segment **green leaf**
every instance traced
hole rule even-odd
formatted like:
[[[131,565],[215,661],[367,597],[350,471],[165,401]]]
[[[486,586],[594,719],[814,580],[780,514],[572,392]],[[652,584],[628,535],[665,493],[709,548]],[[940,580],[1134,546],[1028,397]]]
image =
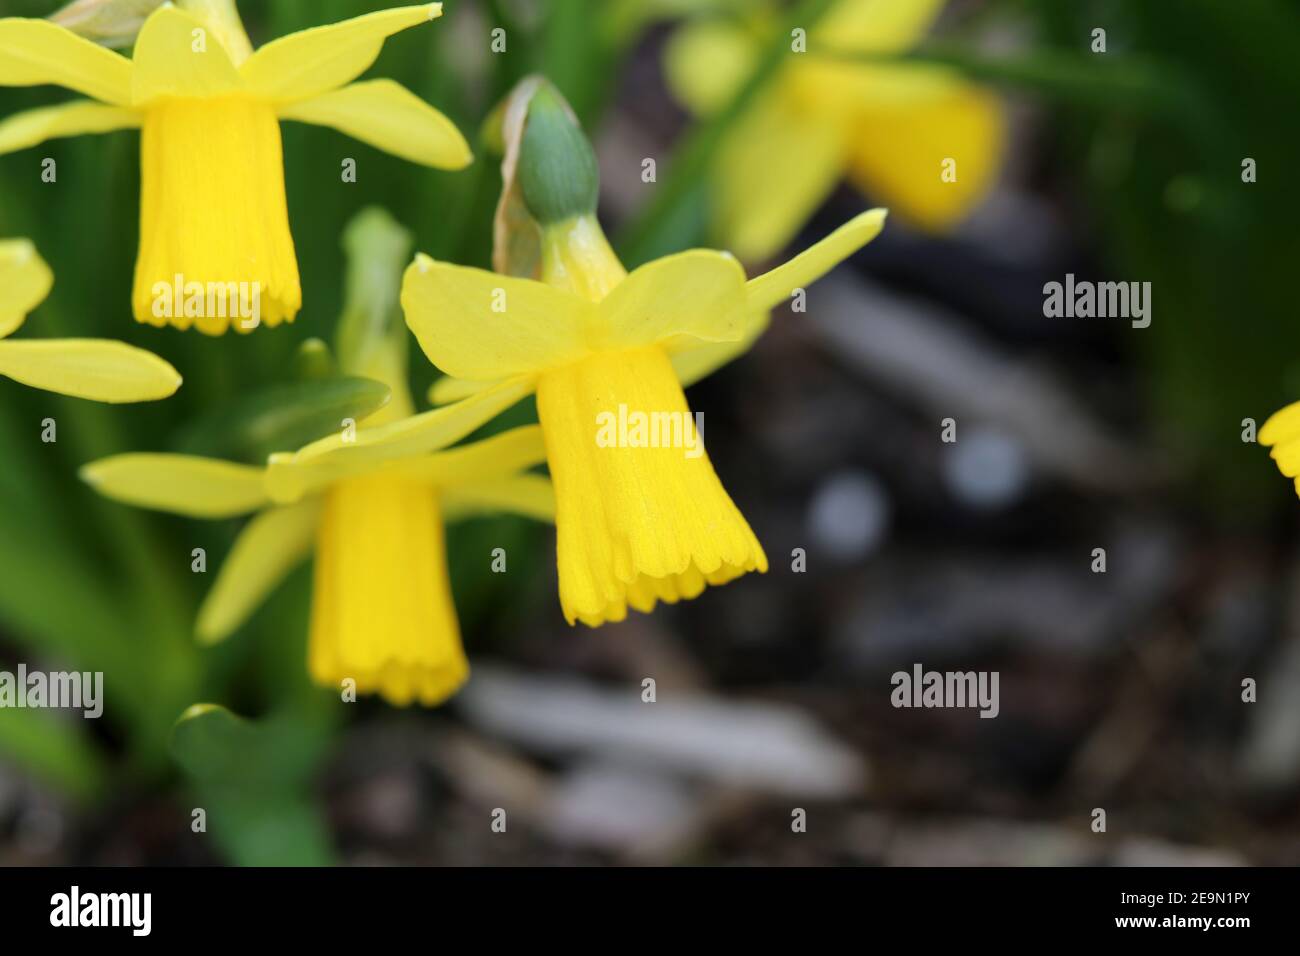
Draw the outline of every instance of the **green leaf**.
[[[61,719],[59,715],[41,711],[0,708],[0,750],[14,763],[38,778],[83,801],[88,801],[102,791],[104,774],[102,757],[85,732],[86,724],[79,719]]]
[[[391,392],[383,383],[359,377],[324,379],[273,386],[203,417],[186,429],[177,445],[182,452],[262,464],[271,452],[294,450],[340,428],[344,418],[360,421],[388,403]]]
[[[324,866],[335,862],[326,827],[308,795],[310,781],[329,743],[319,724],[310,724],[293,712],[284,712],[256,722],[240,718],[216,704],[195,704],[184,713],[174,727],[171,743],[172,756],[193,784],[200,807],[205,810],[214,840],[235,864],[251,866]]]

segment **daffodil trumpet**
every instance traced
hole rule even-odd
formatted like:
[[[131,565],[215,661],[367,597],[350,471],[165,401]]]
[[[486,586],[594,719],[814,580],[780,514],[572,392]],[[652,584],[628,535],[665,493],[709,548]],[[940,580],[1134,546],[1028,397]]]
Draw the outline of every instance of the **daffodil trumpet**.
[[[946,232],[959,223],[993,185],[1005,147],[1006,118],[997,96],[945,68],[932,65],[873,63],[854,59],[855,54],[900,54],[912,49],[926,36],[943,8],[944,0],[840,0],[804,37],[790,39],[794,49],[754,103],[727,133],[714,163],[711,194],[715,229],[725,245],[746,261],[764,261],[784,247],[843,178],[914,225],[933,232]],[[680,28],[667,45],[664,64],[671,88],[691,111],[707,117],[728,105],[755,68],[775,17],[759,17],[753,22],[701,16]]]
[[[0,375],[39,389],[109,403],[120,403],[158,400],[172,395],[181,384],[181,376],[169,363],[147,351],[116,341],[80,338],[15,340],[7,338],[21,327],[29,313],[48,297],[55,277],[28,239],[0,240],[0,341]]]
[[[299,273],[287,212],[279,122],[291,120],[330,127],[402,158],[433,167],[459,169],[472,160],[465,139],[445,116],[391,79],[352,82],[374,62],[387,36],[440,16],[442,4],[432,3],[388,9],[281,37],[253,51],[231,0],[183,0],[158,7],[142,25],[130,60],[47,20],[0,18],[0,86],[61,85],[91,98],[17,114],[0,123],[0,154],[23,149],[53,138],[131,128],[141,128],[141,208],[132,307],[136,321],[220,335],[232,327],[241,332],[292,320],[301,306]]]
[[[449,408],[472,408],[474,403],[508,403],[534,392],[556,498],[559,599],[566,620],[594,626],[625,618],[629,607],[646,613],[658,603],[697,597],[704,589],[768,567],[763,548],[717,477],[707,453],[694,454],[685,447],[600,441],[601,423],[621,407],[691,420],[683,388],[745,351],[767,325],[769,310],[825,273],[881,232],[885,211],[866,212],[777,270],[747,281],[741,265],[728,253],[698,249],[671,255],[627,272],[611,250],[594,216],[594,160],[565,154],[589,148],[564,126],[572,121],[544,87],[534,97],[524,138],[520,179],[525,201],[540,225],[540,279],[507,276],[418,256],[403,279],[402,303],[407,322],[429,360],[449,376],[441,396],[469,396]],[[440,437],[441,409],[372,431],[363,445],[328,437],[271,463],[271,483],[293,486],[314,468],[411,453]]]

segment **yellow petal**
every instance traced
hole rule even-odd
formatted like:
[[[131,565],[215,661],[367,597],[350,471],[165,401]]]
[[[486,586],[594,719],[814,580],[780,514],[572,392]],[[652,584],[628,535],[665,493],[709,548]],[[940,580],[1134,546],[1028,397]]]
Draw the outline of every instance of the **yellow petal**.
[[[170,364],[152,353],[117,341],[93,339],[49,339],[0,342],[0,374],[30,386],[75,397],[110,403],[123,403],[158,400],[174,394],[181,384],[181,376]]]
[[[770,324],[770,313],[766,309],[750,311],[745,315],[742,336],[737,342],[702,343],[697,340],[686,340],[681,343],[673,341],[665,344],[673,366],[683,387],[687,387],[704,378],[748,351]]]
[[[877,236],[883,228],[887,214],[886,209],[873,209],[857,216],[789,261],[747,282],[748,297],[751,306],[761,309],[770,309],[788,300],[797,289],[805,289]]]
[[[0,122],[0,155],[27,148],[50,139],[138,127],[143,119],[136,111],[89,101],[77,101],[72,103],[20,112]]]
[[[532,280],[503,276],[483,270],[436,261],[421,253],[405,273],[400,300],[408,323],[428,359],[446,374],[476,380],[501,379],[573,361],[586,352],[586,329],[591,324],[592,306],[577,297]]]
[[[341,434],[321,439],[291,454],[273,454],[268,461],[267,487],[277,502],[288,503],[345,478],[364,474],[396,460],[418,456],[453,444],[526,396],[533,388],[531,380],[519,378],[509,380],[466,400],[372,429],[361,429],[353,436]]]
[[[761,261],[782,249],[828,196],[845,170],[848,148],[848,128],[837,115],[799,108],[781,88],[763,98],[738,124],[720,150],[715,177],[716,212],[723,242],[744,261]]]
[[[438,704],[455,692],[468,676],[446,565],[443,522],[437,494],[426,484],[390,475],[375,475],[343,482],[327,493],[317,541],[309,647],[309,670],[314,680],[337,691],[347,679],[361,693],[380,693],[388,702],[402,707],[416,701],[428,707]]]
[[[746,303],[744,271],[734,257],[724,253],[707,250],[691,250],[652,261],[634,270],[600,302],[596,338],[591,344],[597,348],[632,348],[655,344],[673,336],[687,336],[710,342],[733,341],[739,338]]]
[[[695,113],[708,114],[715,112],[727,104],[754,69],[760,47],[759,39],[738,24],[718,19],[701,19],[689,22],[674,32],[667,45],[664,58],[665,75],[674,95]]]
[[[462,134],[446,116],[399,84],[386,78],[354,84],[304,100],[295,101],[281,107],[278,112],[281,118],[330,127],[377,148],[410,161],[437,168],[462,169],[472,161],[472,153]]]
[[[545,444],[540,426],[531,425],[513,429],[474,443],[404,462],[401,467],[403,475],[428,481],[442,488],[460,485],[474,485],[490,479],[508,476],[546,461]]]
[[[4,18],[0,20],[0,86],[26,86],[57,84],[114,105],[128,105],[131,101],[131,61],[44,19]]]
[[[138,107],[163,97],[190,98],[211,98],[235,93],[243,87],[240,76],[217,35],[192,14],[171,5],[160,6],[149,16],[138,35],[133,55],[131,102]]]
[[[810,49],[814,51],[823,43],[832,44],[841,49],[880,52],[895,52],[911,49],[928,33],[947,0],[852,0],[835,4],[818,26]]]
[[[48,296],[53,283],[53,274],[28,239],[0,240],[0,338],[8,336],[20,326],[27,315]]]
[[[940,231],[953,227],[994,184],[1004,149],[1006,123],[1000,101],[993,95],[955,79],[919,96],[909,96],[903,89],[894,103],[879,102],[884,96],[883,90],[862,119],[850,166],[850,176],[860,189],[889,206],[901,216],[925,229]],[[944,181],[945,162],[954,160],[955,181]],[[914,81],[930,87],[934,78],[933,71],[926,71]],[[899,69],[890,71],[891,76],[912,72]]]
[[[242,75],[251,88],[260,95],[279,101],[305,99],[345,85],[365,71],[375,61],[387,36],[441,16],[441,3],[431,3],[379,11],[334,24],[300,31],[275,40],[258,49],[241,67]]]
[[[1300,438],[1300,400],[1277,411],[1267,419],[1258,434],[1258,443],[1267,446],[1274,445]]]
[[[145,508],[198,518],[222,518],[245,514],[257,510],[268,503],[263,484],[265,469],[211,458],[165,453],[129,453],[109,457],[88,464],[81,469],[80,476],[100,493],[114,500]]]
[[[556,508],[554,490],[549,479],[541,475],[525,474],[508,478],[486,481],[476,485],[463,485],[443,490],[442,495],[445,520],[451,521],[498,513],[509,513],[551,523],[555,521]]]
[[[1300,475],[1300,440],[1290,439],[1279,444],[1271,450],[1270,455],[1275,461],[1282,474],[1288,477],[1295,478]]]
[[[451,376],[444,376],[439,379],[429,388],[428,397],[429,402],[434,405],[445,405],[474,395],[498,383],[494,381],[479,381],[467,379],[462,379]]]
[[[222,640],[239,628],[286,575],[309,556],[314,543],[321,510],[321,501],[313,498],[292,506],[268,509],[255,517],[239,534],[199,612],[195,631],[201,643],[210,644]]]
[[[595,354],[583,361],[540,377],[537,401],[557,503],[557,554],[561,605],[568,621],[580,620],[591,626],[625,617],[628,606],[648,612],[659,599],[669,602],[697,596],[707,584],[721,584],[752,570],[766,571],[767,559],[745,520],[723,488],[701,444],[681,388],[664,351],[654,348]]]

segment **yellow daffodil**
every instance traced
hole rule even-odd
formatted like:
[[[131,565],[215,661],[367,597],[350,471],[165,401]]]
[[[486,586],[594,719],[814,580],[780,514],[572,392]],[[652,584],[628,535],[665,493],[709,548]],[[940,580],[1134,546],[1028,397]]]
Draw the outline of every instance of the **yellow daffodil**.
[[[142,128],[140,236],[132,302],[137,321],[222,334],[232,323],[239,332],[294,319],[301,300],[298,269],[287,216],[279,121],[285,119],[332,127],[389,153],[433,167],[462,168],[472,159],[465,140],[445,116],[390,79],[351,82],[374,62],[386,37],[441,15],[441,3],[388,9],[279,38],[253,51],[231,0],[181,0],[184,8],[165,4],[147,17],[130,60],[45,20],[0,18],[0,86],[60,85],[94,98],[25,112],[0,123],[0,154],[55,138],[132,127]]]
[[[0,340],[0,374],[27,385],[72,396],[113,403],[159,400],[173,394],[181,384],[181,377],[169,363],[148,352],[120,342],[95,339]],[[28,239],[0,240],[0,339],[5,339],[22,325],[27,315],[47,297],[55,277]]]
[[[1271,448],[1270,456],[1274,459],[1280,471],[1287,477],[1295,480],[1296,492],[1300,495],[1300,402],[1295,402],[1276,412],[1265,422],[1258,434],[1258,443]]]
[[[280,581],[315,550],[308,667],[315,682],[337,689],[350,678],[359,693],[379,693],[392,704],[435,706],[455,692],[468,676],[446,565],[443,522],[482,512],[507,511],[551,521],[555,505],[548,480],[522,471],[545,459],[541,430],[531,425],[462,447],[359,467],[309,469],[290,494],[273,494],[265,468],[201,457],[175,454],[122,454],[86,465],[81,476],[102,494],[125,503],[191,517],[219,519],[257,512],[235,543],[198,615],[199,640],[215,643],[236,630]],[[453,406],[442,410],[442,440],[449,444],[480,423]]]
[[[1005,117],[996,97],[938,67],[853,62],[853,54],[897,54],[911,49],[928,32],[944,0],[841,0],[807,36],[805,52],[792,52],[756,102],[727,136],[716,162],[714,190],[716,226],[725,245],[747,261],[767,259],[786,244],[845,175],[861,190],[922,228],[941,232],[956,223],[988,190],[999,166],[1005,135]],[[732,20],[697,20],[681,28],[668,46],[665,69],[676,94],[692,110],[705,116],[725,106],[757,63],[767,32]]]
[[[653,261],[627,274],[594,218],[596,162],[570,115],[546,86],[532,98],[519,168],[523,199],[540,226],[540,281],[502,275],[417,256],[403,280],[401,300],[406,320],[428,358],[452,378],[439,396],[470,395],[456,405],[375,429],[350,445],[334,435],[271,463],[271,483],[293,487],[310,468],[342,468],[418,452],[441,437],[441,414],[458,407],[470,414],[535,393],[556,500],[560,602],[565,618],[592,626],[625,618],[628,606],[645,613],[661,600],[671,603],[768,565],[761,546],[715,474],[682,391],[687,385],[741,352],[763,330],[769,310],[877,235],[885,221],[882,209],[862,215],[813,248],[776,270],[747,282],[738,261],[724,252],[693,250]],[[666,441],[649,442],[647,433],[624,440],[610,426],[628,416],[650,416],[674,429]]]

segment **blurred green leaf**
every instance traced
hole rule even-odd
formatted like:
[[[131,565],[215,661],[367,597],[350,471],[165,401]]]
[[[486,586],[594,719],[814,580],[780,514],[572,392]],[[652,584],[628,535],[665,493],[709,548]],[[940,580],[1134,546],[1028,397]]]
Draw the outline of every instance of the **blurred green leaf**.
[[[357,376],[282,384],[268,388],[200,419],[182,433],[177,447],[186,453],[262,464],[270,453],[294,450],[338,429],[344,419],[361,420],[385,405],[390,397],[390,389],[382,383]]]
[[[325,751],[329,737],[293,713],[281,713],[256,723],[242,718],[215,704],[195,704],[184,713],[173,728],[171,752],[192,783],[216,841],[235,864],[253,866],[322,866],[334,863],[326,826],[308,796],[309,783]]]
[[[86,802],[102,791],[105,771],[102,758],[85,732],[85,723],[79,719],[63,719],[64,715],[43,711],[7,708],[0,710],[0,751],[16,764],[66,793]]]

